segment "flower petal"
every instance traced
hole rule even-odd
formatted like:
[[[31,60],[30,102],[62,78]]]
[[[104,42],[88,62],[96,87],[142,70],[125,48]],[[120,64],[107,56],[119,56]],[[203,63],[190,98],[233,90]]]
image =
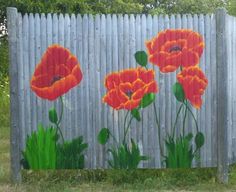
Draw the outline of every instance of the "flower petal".
[[[137,79],[138,75],[137,70],[135,69],[129,69],[122,71],[120,74],[120,78],[121,82],[128,82],[132,83]]]
[[[108,90],[114,89],[117,85],[118,86],[120,82],[120,78],[118,73],[113,73],[108,75],[107,75],[105,79],[105,85]]]

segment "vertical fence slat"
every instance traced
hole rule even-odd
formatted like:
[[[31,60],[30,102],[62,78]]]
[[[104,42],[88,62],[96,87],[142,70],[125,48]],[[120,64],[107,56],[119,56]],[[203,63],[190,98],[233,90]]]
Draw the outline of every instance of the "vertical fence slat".
[[[171,128],[175,125],[174,124],[176,118],[176,114],[177,102],[174,95],[171,90],[169,90],[171,94],[170,96],[171,106],[171,116],[170,120],[171,120],[170,124]],[[177,81],[176,78],[177,73],[175,70],[175,73],[174,71],[170,77],[170,89],[172,89],[172,87],[175,83]],[[174,15],[171,15],[170,18],[170,27],[171,29],[175,29],[176,27],[176,20]]]
[[[148,126],[147,128],[148,120],[148,114],[147,109],[143,109],[145,110],[142,110],[142,147],[143,151],[140,151],[144,154],[142,155],[148,155],[148,148],[147,150],[148,144],[148,134],[143,134],[148,132]],[[141,48],[143,50],[145,49],[145,45],[142,42],[145,42],[147,38],[147,24],[146,17],[147,16],[143,15],[141,17]],[[145,169],[148,165],[148,162],[146,161],[143,162],[143,166]]]
[[[129,35],[129,18],[127,14],[125,14],[123,18],[123,30],[124,28],[123,35],[124,36],[123,39],[124,44],[123,49],[123,56],[124,54],[123,63],[123,69],[125,70],[129,68],[130,68],[130,64],[129,60],[130,56],[130,51],[129,46],[130,48]],[[120,139],[120,142],[124,136],[123,126],[124,128],[124,126],[121,121],[122,120],[124,121],[124,116],[126,115],[127,111],[124,111],[124,112],[120,114],[123,116],[120,120],[121,124],[122,136]],[[132,129],[133,124],[130,125],[131,129]],[[130,135],[129,133],[131,132],[128,132],[128,139]],[[128,120],[130,119],[128,118],[127,118]]]
[[[211,66],[210,48],[211,48],[210,28],[211,24],[210,19],[210,15],[206,15],[205,18],[205,53],[206,57],[204,65],[205,65],[205,73],[208,80],[209,84],[205,92],[205,96],[203,99],[203,103],[205,110],[206,117],[205,120],[205,125],[206,129],[205,136],[207,138],[205,143],[206,149],[206,166],[209,166],[211,163],[211,148],[208,146],[211,146],[211,129],[208,128],[211,127],[211,119],[209,115],[211,114],[211,100],[210,102],[211,94],[211,87],[209,86],[211,82],[210,66]]]
[[[22,52],[23,48],[22,43],[23,45],[22,34],[22,16],[19,12],[18,16],[17,27],[17,54],[18,72],[18,78],[19,85],[18,89],[19,93],[19,121],[20,123],[19,128],[21,133],[20,141],[19,140],[20,147],[22,150],[25,146],[25,138],[26,140],[25,131],[25,111],[24,104],[25,106],[24,88],[24,73],[23,68],[24,70],[23,56]]]
[[[114,13],[112,16],[112,69],[113,71],[117,71],[119,70],[118,55],[118,32],[117,21],[117,17]],[[113,121],[114,131],[114,135],[117,139],[119,141],[121,139],[119,133],[119,125],[120,127],[119,117],[120,115],[118,110],[113,110]],[[128,44],[127,47],[129,46]]]
[[[40,17],[38,13],[36,14],[35,15],[35,65],[36,65],[40,62],[41,58],[41,32],[40,21]],[[43,115],[42,102],[40,98],[36,97],[37,113],[37,120],[38,124],[39,122],[43,122]]]
[[[126,46],[126,43],[124,41],[124,18],[122,14],[120,14],[118,15],[117,24],[119,27],[117,28],[118,32],[117,31],[118,39],[118,56],[119,70],[121,70],[125,69],[125,65],[124,58],[125,52],[124,50]],[[122,122],[124,122],[125,111],[121,110],[119,112],[119,123],[120,121],[119,129],[119,133],[120,139],[122,139],[124,135],[123,131]]]
[[[29,107],[30,105],[30,88],[29,90],[30,75],[29,58],[29,19],[27,14],[26,13],[23,17],[23,33],[22,31],[23,39],[23,53],[24,71],[25,76],[24,81],[24,90],[25,104],[24,109],[25,107],[26,117],[26,135],[31,133],[32,124],[31,120],[31,111],[30,113],[31,108]]]
[[[154,118],[154,109],[152,104],[148,109],[144,110],[144,113],[147,113],[147,118],[148,120],[146,126],[142,127],[147,130],[144,130],[144,133],[147,134],[147,153],[144,155],[147,155],[151,158],[149,159],[151,160],[147,161],[147,167],[153,168],[155,163],[155,158],[152,157],[155,152],[155,141],[157,137],[155,137],[155,132],[156,126]],[[146,40],[141,43],[144,44],[146,43],[144,42],[152,38],[153,30],[153,19],[151,15],[149,15],[151,14],[147,15],[147,22]],[[145,45],[144,47],[144,51],[146,49]]]
[[[96,107],[95,114],[94,136],[97,158],[97,167],[101,168],[102,166],[103,157],[102,150],[102,146],[97,144],[96,136],[101,128],[102,127],[101,120],[101,111],[102,113],[101,104],[100,104],[102,100],[101,91],[101,86],[103,86],[103,84],[101,84],[100,76],[101,70],[100,58],[101,42],[101,20],[100,15],[97,14],[95,17],[95,38],[94,36],[95,42],[94,40],[95,48],[95,58],[94,69],[95,67],[94,73],[96,85],[94,89],[94,94],[97,95],[94,101],[94,106]]]
[[[232,130],[233,128],[232,133],[233,131],[232,136],[233,136],[232,141],[232,145],[235,146],[236,146],[236,128],[235,130],[236,124],[236,82],[236,77],[234,74],[233,77],[233,83],[234,81],[232,88],[233,94],[232,92],[233,97],[232,106],[233,110],[232,111],[233,116],[232,123],[233,121]],[[233,37],[232,35],[233,41],[233,50],[232,48],[233,56],[233,64],[232,73],[235,74],[236,72],[236,40],[236,19],[235,16],[232,23],[233,29]],[[233,158],[233,162],[235,162],[236,160],[236,149],[234,146],[232,154]]]
[[[232,136],[231,138],[232,132],[232,95],[232,55],[235,53],[232,53],[233,42],[232,39],[231,39],[233,34],[232,33],[232,22],[233,17],[229,16],[227,18],[227,28],[226,35],[231,38],[227,38],[227,49],[228,57],[227,55],[228,61],[228,80],[227,78],[228,84],[228,99],[229,97],[228,106],[228,115],[227,119],[228,127],[228,154],[229,162],[231,162],[232,158]]]
[[[160,106],[159,111],[159,113],[160,131],[161,129],[160,134],[161,142],[160,140],[161,145],[160,148],[163,152],[163,153],[165,152],[164,139],[163,139],[165,136],[165,106],[161,104],[165,103],[165,85],[163,73],[161,73],[160,74],[159,69],[156,68],[156,73],[159,73],[159,81],[158,79],[159,85],[159,90],[163,90],[159,92],[159,101],[158,105]],[[160,15],[158,18],[159,32],[163,30],[164,30],[164,20],[163,15]],[[161,167],[164,167],[164,164],[161,162]],[[160,157],[161,159],[161,154]],[[160,160],[162,161],[163,159]]]
[[[216,13],[216,45],[217,75],[217,131],[217,137],[218,145],[217,143],[218,160],[217,164],[218,170],[218,178],[220,182],[224,183],[228,183],[228,157],[227,134],[227,115],[228,115],[227,111],[228,94],[227,96],[228,90],[228,84],[227,80],[228,74],[227,72],[228,68],[227,47],[226,36],[226,29],[227,23],[226,25],[227,19],[226,21],[227,15],[225,9],[218,9]]]
[[[215,15],[212,15],[211,20],[211,81],[208,86],[211,88],[211,108],[212,106],[211,113],[212,111],[211,118],[211,122],[212,136],[211,134],[212,140],[212,144],[211,148],[212,154],[212,165],[210,166],[216,166],[217,160],[217,153],[214,152],[217,151],[217,116],[216,103],[217,105],[216,98],[216,90],[217,92],[216,81],[217,78],[216,73],[216,26]]]
[[[45,52],[47,48],[47,43],[46,30],[47,32],[46,19],[45,14],[41,14],[40,21],[40,33],[41,47],[40,60],[42,56]],[[38,101],[41,105],[42,109],[42,116],[43,122],[41,122],[45,125],[48,125],[49,124],[48,117],[48,102],[46,100],[39,98],[38,97]]]
[[[79,130],[82,128],[78,126],[79,118],[77,121],[76,119],[80,117],[78,117],[79,112],[78,107],[79,99],[80,99],[78,95],[80,91],[80,85],[82,82],[81,80],[81,83],[77,86],[70,90],[71,94],[70,101],[71,111],[69,114],[71,117],[71,138],[74,138],[78,136]],[[76,33],[77,31],[76,18],[74,14],[72,14],[70,20],[71,18],[70,25],[70,50],[72,54],[76,56],[77,51],[76,49],[77,37]],[[78,60],[79,61],[80,57],[76,57]]]
[[[199,32],[198,25],[198,15],[194,14],[193,19],[193,30],[197,32]],[[200,152],[198,152],[198,156],[199,154],[200,158],[199,160],[194,159],[193,164],[194,167],[199,166],[200,166],[200,163],[201,159]],[[193,112],[195,117],[196,117],[198,123],[199,121],[199,116],[200,110],[192,109],[194,110]],[[192,118],[192,129],[194,132],[195,133],[197,132],[195,123]],[[201,66],[201,60],[199,65]],[[194,144],[194,141],[193,142]]]
[[[86,129],[84,119],[85,114],[84,113],[85,111],[83,110],[84,96],[83,98],[84,90],[84,78],[85,80],[84,73],[83,52],[83,24],[81,15],[77,15],[76,20],[76,55],[78,60],[80,64],[81,69],[83,74],[83,78],[80,85],[79,84],[79,88],[75,90],[76,92],[76,96],[75,100],[77,100],[77,105],[75,114],[77,125],[76,123],[77,128],[75,132],[76,136],[83,136],[83,137],[86,143],[87,141],[85,136],[86,134]]]
[[[140,15],[136,15],[135,22],[135,33],[136,41],[135,43],[136,47],[136,51],[140,51],[142,49],[141,44],[142,44],[140,40],[141,38],[141,19]],[[138,145],[141,149],[140,151],[142,152],[142,123],[138,122],[137,122],[136,126],[137,132],[136,140],[138,144]],[[142,161],[139,166],[142,167],[143,165]],[[126,54],[124,51],[124,58]],[[125,45],[125,40],[124,43]]]
[[[153,158],[155,162],[154,168],[155,167],[159,167],[161,166],[160,155],[159,139],[158,136],[158,130],[157,126],[155,122],[155,118],[153,114],[152,116],[153,116],[152,118],[154,130],[152,138],[154,143],[153,147],[154,149],[154,153],[153,153],[155,158]],[[152,28],[153,26],[152,33],[152,37],[156,37],[156,36],[158,33],[158,23],[158,17],[159,16],[155,15],[153,17],[153,23]],[[159,88],[159,73],[157,67],[153,65],[151,65],[151,67],[155,72],[155,79],[157,82]],[[160,111],[159,113],[160,105],[159,98],[159,93],[158,91],[157,97],[155,101],[155,105],[157,106],[157,111],[159,115]],[[154,109],[152,109],[152,113],[154,114]]]
[[[182,19],[180,14],[177,14],[176,17],[175,25],[176,29],[181,29],[182,27]],[[180,128],[182,124],[182,117],[180,113],[179,120],[177,122],[176,126],[175,130],[176,128],[176,135],[180,135],[181,131],[180,133],[181,129]],[[178,111],[181,104],[179,102],[178,103],[174,97],[176,104],[176,111]],[[176,74],[178,73],[177,71]]]
[[[106,41],[106,19],[105,15],[102,15],[101,18],[101,24],[100,22],[101,28],[101,33],[100,52],[100,80],[99,82],[101,86],[101,90],[100,91],[103,97],[105,94],[106,93],[106,89],[104,85],[104,82],[106,74],[106,64],[107,66],[106,59],[106,46],[107,48]],[[103,127],[108,127],[107,116],[109,115],[108,113],[107,106],[103,104],[101,107],[101,126],[97,128],[100,130]],[[102,159],[101,166],[105,168],[106,164],[104,160],[106,158],[106,154],[105,147],[102,147],[101,145],[102,150],[101,153]],[[99,102],[100,104],[102,101],[102,99],[101,97]]]
[[[130,55],[129,60],[130,68],[136,68],[136,62],[134,57],[135,51],[136,53],[135,46],[135,19],[133,14],[131,14],[129,20],[129,51]],[[131,131],[130,132],[129,138],[135,139],[134,140],[136,143],[136,126],[138,122],[137,123],[136,119],[133,119],[133,121],[130,127]],[[120,119],[120,121],[121,123],[123,119]]]
[[[31,13],[30,12],[29,19],[29,67],[29,79],[31,79],[31,77],[33,74],[35,67],[35,31],[35,27],[34,22],[35,24],[34,15]],[[31,121],[31,131],[33,131],[37,130],[37,120],[36,115],[37,117],[37,112],[35,107],[30,107]],[[28,81],[28,85],[27,88],[29,91],[29,95],[28,95],[30,102],[30,106],[36,106],[36,98],[34,94],[29,87],[30,87],[29,82],[31,81]]]
[[[170,133],[171,129],[171,124],[170,120],[171,114],[171,109],[170,100],[172,92],[171,89],[171,85],[170,78],[172,74],[170,73],[165,73],[167,74],[163,74],[163,86],[164,86],[163,90],[160,90],[160,92],[164,91],[164,105],[161,106],[166,109],[163,110],[165,111],[163,115],[164,116],[163,119],[164,122],[163,123],[165,127],[164,128],[164,137],[163,135],[162,140],[165,140],[167,137],[167,133]],[[170,16],[166,15],[163,17],[164,21],[164,29],[166,30],[170,28],[169,17]],[[164,148],[166,147],[165,144],[163,144]],[[167,41],[169,39],[164,39]],[[167,155],[167,150],[166,153]],[[164,37],[166,38],[166,36]]]
[[[109,13],[106,18],[106,74],[110,74],[112,71],[112,37],[112,21],[111,16]],[[108,124],[107,126],[112,132],[114,135],[113,115],[113,111],[112,108],[105,104],[107,109],[107,114]],[[110,146],[112,146],[114,143],[113,139],[111,139],[108,144]],[[105,158],[108,158],[108,156],[106,153]],[[107,151],[108,147],[108,145],[106,149]],[[107,167],[107,162],[106,165]]]
[[[87,167],[91,167],[91,163],[90,154],[91,146],[89,132],[89,121],[88,117],[89,113],[89,104],[88,79],[89,75],[88,72],[88,34],[89,30],[88,15],[84,15],[83,17],[82,24],[83,25],[82,30],[82,37],[83,47],[82,51],[83,55],[82,65],[81,66],[83,71],[84,77],[83,82],[84,80],[83,89],[83,98],[84,103],[81,103],[83,108],[84,115],[83,122],[84,129],[86,130],[84,134],[85,134],[85,139],[90,145],[89,149],[87,151],[86,162],[85,160],[86,164]],[[83,104],[86,103],[86,106]]]
[[[94,71],[93,73],[94,67],[91,66],[94,66],[94,48],[95,48],[93,44],[94,40],[94,20],[93,15],[89,15],[88,18],[88,25],[89,29],[88,34],[88,56],[87,71],[88,69],[87,85],[89,87],[86,87],[87,91],[88,101],[87,100],[88,108],[87,120],[88,128],[88,141],[90,144],[90,150],[89,157],[91,162],[91,166],[95,168],[96,162],[94,140],[93,141],[94,135],[94,130],[93,132],[94,124],[94,115],[93,105],[94,97],[93,92],[95,79],[94,78]]]
[[[206,135],[205,118],[205,109],[204,104],[201,108],[200,114],[200,118],[199,127],[200,131],[205,135]],[[203,37],[205,41],[204,33],[205,34],[204,16],[204,15],[201,14],[199,17],[199,32]],[[205,156],[206,148],[208,146],[204,145],[202,148],[201,153],[200,151],[201,155],[201,166],[206,166],[206,154]],[[205,48],[201,57],[201,68],[204,72],[205,71],[205,67],[204,69],[205,63]],[[205,101],[204,95],[203,94],[202,99]]]
[[[11,166],[11,178],[14,182],[18,182],[21,180],[20,169],[20,164],[19,162],[21,157],[19,156],[21,155],[20,150],[20,134],[21,134],[19,130],[19,117],[18,115],[19,111],[18,88],[18,76],[17,55],[17,15],[17,9],[13,8],[7,8],[7,21],[9,40],[9,48],[10,56],[9,54],[10,68],[10,77],[11,75],[10,84],[10,95],[11,93],[10,101],[11,133]]]

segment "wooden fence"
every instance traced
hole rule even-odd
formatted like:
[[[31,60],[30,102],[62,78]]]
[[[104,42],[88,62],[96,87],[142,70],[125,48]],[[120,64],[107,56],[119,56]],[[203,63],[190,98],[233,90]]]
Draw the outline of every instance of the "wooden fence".
[[[23,15],[14,8],[8,8],[8,27],[9,33],[11,68],[10,66],[11,84],[11,154],[13,177],[19,178],[21,151],[25,145],[25,137],[37,128],[37,124],[41,122],[45,125],[49,124],[47,110],[53,106],[60,108],[59,102],[51,102],[37,98],[30,88],[30,80],[36,65],[49,45],[56,43],[69,48],[77,57],[80,61],[84,77],[81,84],[64,96],[65,111],[62,123],[63,133],[67,140],[82,134],[89,145],[86,155],[86,168],[93,168],[107,167],[106,161],[107,157],[105,148],[97,143],[97,133],[103,126],[111,129],[116,137],[121,138],[123,133],[119,127],[124,120],[124,111],[113,111],[112,108],[102,103],[102,98],[105,93],[104,80],[107,73],[136,66],[133,54],[139,50],[145,50],[145,41],[153,37],[160,31],[166,29],[192,29],[203,35],[206,44],[200,65],[209,80],[209,84],[203,97],[203,104],[201,110],[193,109],[198,121],[200,130],[205,134],[206,142],[201,151],[201,159],[200,166],[205,167],[217,166],[217,162],[226,164],[235,162],[236,158],[236,39],[236,18],[227,15],[225,11],[219,10],[216,14],[204,15],[116,15],[97,15],[27,14]],[[151,157],[149,161],[142,163],[140,167],[149,168],[161,168],[160,153],[158,142],[157,129],[154,122],[154,108],[143,109],[143,122],[133,122],[130,136],[136,140],[142,150],[142,153]],[[158,67],[154,67],[156,73],[156,77],[160,90],[157,96],[156,104],[160,115],[162,143],[165,135],[170,129],[175,119],[177,109],[179,105],[176,101],[171,91],[171,87],[176,81],[176,72],[163,75],[159,71]],[[187,122],[188,131],[195,133],[194,122],[189,115]]]

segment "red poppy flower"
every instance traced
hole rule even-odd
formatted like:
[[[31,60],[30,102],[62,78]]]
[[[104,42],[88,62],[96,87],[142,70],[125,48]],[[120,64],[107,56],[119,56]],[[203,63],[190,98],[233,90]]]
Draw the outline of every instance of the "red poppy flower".
[[[36,67],[35,71],[31,80],[31,88],[36,94],[38,96],[44,99],[53,100],[66,93],[72,88],[78,84],[79,84],[82,79],[82,73],[80,68],[80,64],[75,56],[71,54],[69,50],[65,48],[58,45],[53,45],[48,47],[42,58],[40,62]]]
[[[187,30],[185,29],[181,30],[179,29],[175,30],[169,29],[159,33],[158,35],[149,41],[146,42],[146,46],[148,51],[149,59],[150,63],[159,66],[161,72],[166,73],[175,71],[179,66],[185,67],[194,66],[198,64],[204,48],[204,44],[202,36],[198,33],[191,30]]]
[[[139,106],[141,100],[145,94],[150,93],[155,93],[158,91],[158,87],[156,82],[155,79],[155,74],[154,70],[149,70],[139,67],[139,68],[123,70],[124,71],[116,72],[112,73],[106,76],[105,83],[105,85],[107,89],[107,94],[103,97],[103,101],[105,102],[116,110],[123,109],[131,110]]]
[[[178,82],[182,85],[184,90],[185,96],[195,108],[199,109],[201,107],[202,103],[202,101],[201,96],[203,95],[206,88],[208,84],[208,81],[205,75],[201,69],[197,66],[193,66],[183,69],[177,76]]]

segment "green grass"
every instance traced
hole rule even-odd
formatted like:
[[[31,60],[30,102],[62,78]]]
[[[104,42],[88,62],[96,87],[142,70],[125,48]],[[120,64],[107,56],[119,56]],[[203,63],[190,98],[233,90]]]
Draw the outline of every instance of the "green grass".
[[[0,165],[0,192],[22,191],[47,192],[57,192],[62,191],[66,192],[109,191],[141,191],[197,191],[236,191],[236,165],[232,166],[231,165],[229,185],[223,185],[216,182],[216,169],[212,168],[204,169],[173,169],[151,170],[151,169],[131,171],[101,170],[93,170],[71,171],[67,170],[63,171],[37,171],[39,172],[25,171],[22,172],[23,178],[23,182],[17,185],[10,183],[9,142],[9,99],[8,95],[9,93],[8,84],[0,87]]]

